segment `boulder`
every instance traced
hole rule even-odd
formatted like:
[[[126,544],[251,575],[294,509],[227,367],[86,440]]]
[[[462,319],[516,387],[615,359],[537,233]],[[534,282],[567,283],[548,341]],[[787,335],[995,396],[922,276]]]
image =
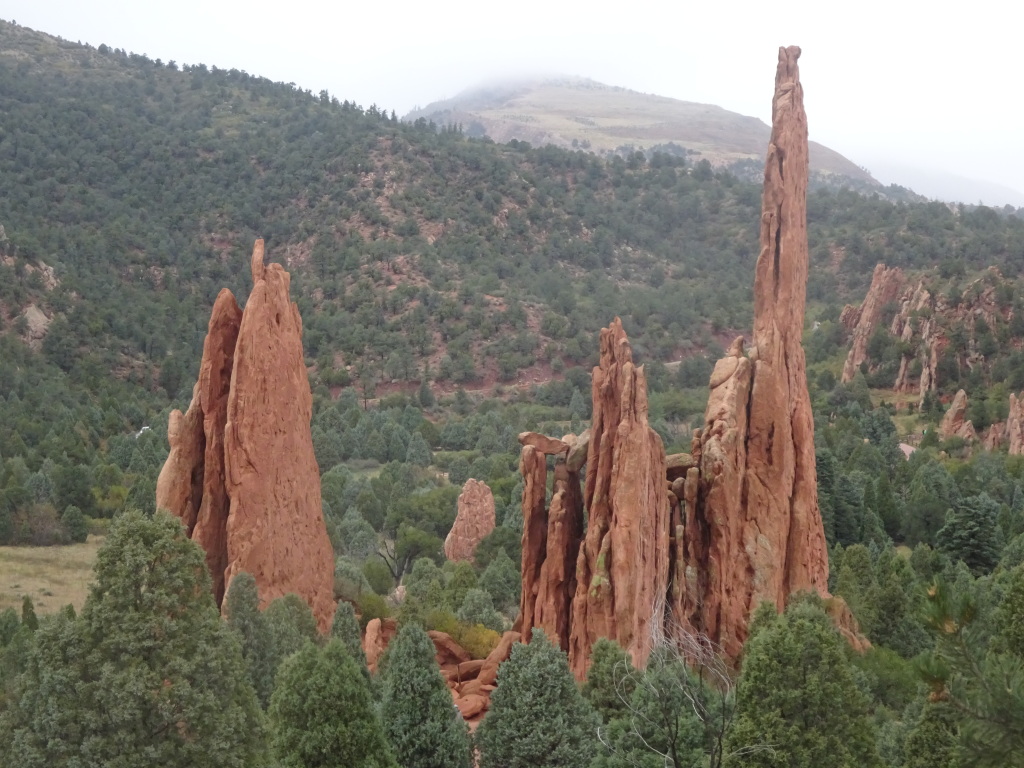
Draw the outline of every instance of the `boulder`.
[[[499,665],[509,658],[513,645],[522,639],[522,635],[516,631],[507,631],[502,636],[497,646],[489,653],[480,669],[476,678],[473,682],[480,686],[487,686],[496,684]]]
[[[367,666],[371,672],[375,672],[380,660],[397,631],[397,622],[393,619],[387,619],[373,618],[367,624],[363,638],[363,650],[367,660]]]
[[[530,445],[542,453],[548,455],[558,455],[566,453],[569,449],[569,445],[563,440],[546,436],[535,432],[524,432],[519,434],[518,441],[524,446]]]
[[[437,662],[442,668],[449,665],[453,665],[457,668],[459,664],[471,661],[471,655],[464,649],[448,634],[437,630],[430,630],[427,634],[435,645]]]
[[[447,560],[472,562],[476,547],[495,528],[495,502],[491,490],[487,484],[472,478],[466,481],[458,498],[456,519],[444,543],[444,552]]]

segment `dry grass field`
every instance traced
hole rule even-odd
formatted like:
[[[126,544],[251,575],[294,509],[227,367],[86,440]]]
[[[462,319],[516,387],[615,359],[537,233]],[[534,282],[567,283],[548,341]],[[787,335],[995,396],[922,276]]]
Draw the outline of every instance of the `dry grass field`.
[[[24,594],[31,596],[38,615],[54,613],[69,602],[79,611],[87,595],[97,552],[103,541],[102,537],[90,535],[86,543],[63,546],[41,547],[0,547],[0,611],[12,606],[20,611]]]

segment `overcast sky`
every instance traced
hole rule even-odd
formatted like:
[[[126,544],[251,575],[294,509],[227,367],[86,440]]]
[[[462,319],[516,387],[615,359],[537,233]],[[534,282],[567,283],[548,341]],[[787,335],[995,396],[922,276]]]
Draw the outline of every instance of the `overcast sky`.
[[[965,201],[1024,206],[1024,42],[1024,9],[1005,1],[863,0],[856,2],[703,2],[634,0],[621,4],[570,0],[330,2],[248,0],[0,0],[0,17],[74,41],[108,45],[162,59],[235,68],[369,105],[373,103],[401,114],[495,77],[542,73],[578,75],[643,92],[713,104],[770,122],[770,103],[778,45],[802,46],[801,71],[812,138],[838,151],[886,182],[894,181],[926,191],[927,179],[951,175],[1005,187],[1003,194],[963,183]]]

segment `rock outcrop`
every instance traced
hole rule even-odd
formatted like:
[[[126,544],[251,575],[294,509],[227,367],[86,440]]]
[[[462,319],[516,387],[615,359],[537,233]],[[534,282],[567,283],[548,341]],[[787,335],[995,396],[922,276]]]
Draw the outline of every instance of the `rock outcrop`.
[[[527,641],[533,626],[542,626],[565,647],[566,626],[570,666],[579,679],[585,675],[593,642],[601,636],[616,639],[637,666],[644,666],[654,642],[673,633],[700,632],[733,658],[739,657],[752,613],[763,599],[782,609],[792,593],[814,590],[828,599],[826,542],[817,500],[813,421],[801,343],[808,264],[806,227],[807,129],[797,68],[798,48],[780,49],[773,111],[774,125],[765,176],[760,255],[756,266],[754,345],[748,355],[739,337],[712,371],[704,428],[695,432],[690,454],[675,454],[667,462],[660,438],[648,425],[646,385],[642,367],[636,367],[619,319],[600,333],[600,362],[592,377],[593,416],[586,462],[585,506],[588,521],[581,545],[575,522],[583,518],[570,489],[578,489],[578,462],[565,462],[556,449],[554,495],[550,505],[545,504],[546,442],[533,436],[523,441],[523,594],[518,625]],[[848,609],[838,597],[830,602],[839,629],[860,649],[866,646]],[[564,606],[565,587],[573,577],[567,564],[575,552],[575,589],[570,608]],[[890,300],[879,293],[880,306]]]
[[[263,265],[263,240],[256,242],[251,262],[253,288],[243,313],[226,289],[218,297],[210,320],[199,376],[187,413],[172,412],[168,426],[171,450],[157,483],[157,505],[181,517],[191,537],[205,549],[219,604],[234,575],[249,571],[256,580],[262,605],[288,593],[296,593],[310,605],[321,631],[328,630],[333,612],[333,553],[322,517],[319,475],[309,430],[312,402],[301,344],[302,323],[297,308],[289,299],[290,276],[279,264]]]
[[[972,422],[966,418],[968,403],[967,394],[962,388],[956,394],[950,406],[945,413],[938,429],[939,437],[944,440],[955,436],[968,440],[974,440],[978,438]]]
[[[741,652],[749,616],[764,599],[782,609],[791,593],[812,590],[827,595],[828,564],[825,537],[817,500],[813,421],[801,343],[808,264],[806,225],[807,127],[797,63],[799,47],[780,49],[773,109],[773,132],[766,165],[761,226],[761,250],[755,270],[754,353],[744,358],[739,343],[716,366],[703,429],[699,435],[700,481],[693,522],[686,520],[684,551],[689,569],[694,568],[693,586],[684,591],[680,608],[682,624],[709,635],[733,658]]]
[[[843,325],[852,331],[852,343],[842,373],[842,382],[851,381],[862,363],[867,359],[867,347],[872,335],[884,319],[884,309],[899,297],[904,285],[904,274],[898,267],[889,269],[883,264],[878,264],[875,268],[869,290],[860,308],[856,310],[849,306],[844,309],[840,319]]]
[[[1009,412],[1007,420],[1006,432],[1009,455],[1024,455],[1024,392],[1019,397],[1011,393],[1009,400]]]
[[[464,485],[457,501],[457,514],[453,526],[444,542],[444,552],[447,560],[472,562],[477,545],[495,528],[495,501],[488,484],[471,478]]]

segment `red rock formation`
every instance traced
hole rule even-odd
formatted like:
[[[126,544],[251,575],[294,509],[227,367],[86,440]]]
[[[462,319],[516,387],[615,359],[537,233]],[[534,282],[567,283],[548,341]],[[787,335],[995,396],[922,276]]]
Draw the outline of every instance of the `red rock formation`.
[[[547,469],[545,455],[528,443],[521,451],[520,471],[524,480],[524,488],[522,500],[523,527],[522,538],[521,574],[522,584],[520,610],[515,627],[522,632],[523,642],[528,642],[537,617],[536,604],[540,587],[541,571],[547,552],[548,513],[546,503],[546,483]]]
[[[310,437],[311,398],[301,345],[301,320],[296,306],[289,301],[289,274],[279,265],[263,266],[263,241],[254,247],[251,265],[254,287],[241,316],[231,293],[225,290],[218,296],[211,318],[198,380],[187,414],[172,413],[169,425],[171,452],[158,480],[157,504],[182,518],[191,537],[204,547],[219,602],[235,574],[246,571],[254,575],[263,605],[287,593],[299,594],[310,606],[322,632],[328,630],[333,612],[333,554],[322,517],[319,475]]]
[[[962,389],[957,392],[949,408],[944,415],[938,430],[940,438],[945,439],[956,436],[969,440],[978,439],[972,422],[966,419],[966,413],[968,402],[966,392]]]
[[[842,372],[842,382],[851,381],[862,363],[867,359],[867,347],[871,337],[883,319],[883,309],[899,297],[904,283],[904,274],[898,267],[887,269],[884,264],[878,264],[875,268],[870,287],[863,303],[855,315],[844,310],[841,320],[846,326],[855,320],[851,347]]]
[[[533,626],[542,628],[550,640],[568,652],[570,633],[570,612],[577,585],[576,571],[578,554],[584,527],[584,513],[579,474],[570,470],[563,459],[555,464],[553,492],[548,513],[548,525],[546,535],[546,555],[539,574]]]
[[[1009,400],[1009,411],[1006,430],[1009,455],[1024,455],[1024,393],[1019,397],[1011,393]]]
[[[1007,427],[1006,422],[997,422],[992,424],[984,433],[982,440],[983,447],[987,451],[994,451],[999,449],[1005,440]]]
[[[376,672],[379,662],[390,642],[397,633],[397,622],[390,618],[385,619],[373,618],[367,624],[363,638],[363,649],[367,662],[367,666],[371,672]]]
[[[801,343],[808,262],[806,227],[807,129],[797,65],[800,48],[780,49],[773,112],[773,132],[766,165],[761,232],[761,251],[756,265],[754,347],[749,358],[743,357],[740,343],[716,366],[699,447],[701,479],[693,522],[686,525],[685,554],[697,571],[680,598],[681,622],[720,643],[727,655],[735,658],[741,652],[749,616],[763,599],[782,609],[791,593],[813,589],[826,596],[828,567],[825,538],[817,502],[813,423]]]
[[[569,662],[578,680],[585,676],[593,643],[602,636],[614,639],[629,652],[635,665],[644,667],[651,648],[651,628],[662,625],[668,584],[670,511],[665,486],[665,452],[659,435],[649,426],[646,382],[643,367],[637,368],[619,318],[600,333],[600,363],[592,373],[593,412],[584,497],[589,517],[584,543],[579,553],[576,572],[577,586],[572,605]]]
[[[444,542],[444,552],[447,559],[453,561],[467,561],[472,562],[476,547],[495,527],[495,504],[493,495],[486,483],[470,478],[464,485],[457,502],[457,514],[453,526]]]
[[[523,446],[530,445],[540,452],[549,455],[565,454],[569,449],[569,445],[563,440],[550,437],[534,432],[524,432],[519,434],[518,439]]]

